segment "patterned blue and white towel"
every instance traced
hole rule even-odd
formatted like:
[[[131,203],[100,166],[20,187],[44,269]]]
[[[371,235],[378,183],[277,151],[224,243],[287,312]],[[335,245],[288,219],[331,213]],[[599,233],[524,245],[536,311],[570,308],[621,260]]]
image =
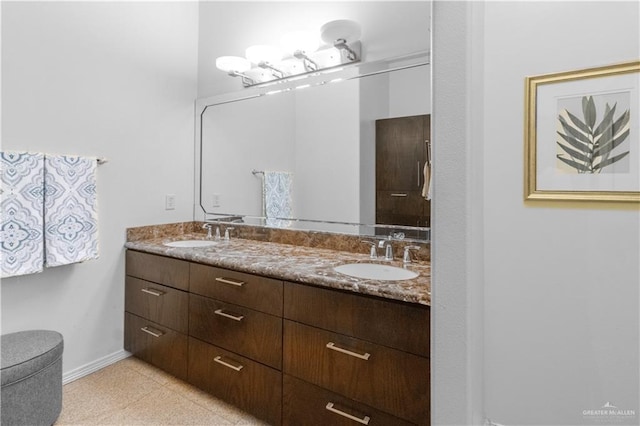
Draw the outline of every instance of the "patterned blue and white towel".
[[[292,185],[293,181],[291,172],[271,171],[265,171],[263,183],[263,199],[264,213],[267,225],[278,227],[289,227],[291,222],[283,219],[292,218]]]
[[[96,175],[97,162],[95,158],[57,155],[47,155],[45,159],[45,201],[44,210],[45,232],[45,266],[50,267],[64,265],[98,258],[98,235],[97,212]]]
[[[0,157],[0,169],[2,193],[0,228],[0,239],[1,277],[8,277],[41,272],[43,268],[43,224],[44,158],[43,154],[18,152],[1,152]]]

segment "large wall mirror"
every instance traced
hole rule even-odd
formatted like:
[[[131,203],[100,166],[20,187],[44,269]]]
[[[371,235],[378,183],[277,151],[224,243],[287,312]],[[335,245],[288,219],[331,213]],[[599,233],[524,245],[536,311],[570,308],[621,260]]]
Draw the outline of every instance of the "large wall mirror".
[[[360,64],[331,73],[291,82],[198,100],[196,107],[197,126],[198,198],[205,219],[215,219],[241,217],[246,223],[357,234],[372,234],[403,230],[419,239],[426,239],[428,222],[404,223],[385,220],[383,226],[374,226],[381,216],[376,214],[377,181],[388,178],[376,176],[376,141],[377,126],[391,118],[427,116],[431,113],[429,56],[425,51],[399,58]],[[291,216],[282,221],[269,223],[265,219],[263,192],[264,175],[265,171],[285,171],[291,175]],[[410,154],[407,162],[397,161],[396,171],[392,166],[389,176],[402,173],[409,174],[417,189],[424,184],[423,168],[424,154]],[[399,137],[392,128],[387,132],[394,141]],[[397,193],[392,196],[407,197]]]

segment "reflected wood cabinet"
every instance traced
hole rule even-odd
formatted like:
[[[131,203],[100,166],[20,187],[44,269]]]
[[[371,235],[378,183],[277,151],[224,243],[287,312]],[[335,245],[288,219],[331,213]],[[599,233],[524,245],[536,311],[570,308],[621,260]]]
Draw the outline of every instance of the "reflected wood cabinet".
[[[429,307],[295,283],[129,250],[126,257],[125,302],[125,348],[138,357],[216,396],[273,425],[429,425]]]
[[[428,153],[427,145],[430,140],[430,115],[411,116],[376,120],[376,224],[391,224],[413,226],[430,226],[430,202],[421,195],[425,183],[424,168]]]

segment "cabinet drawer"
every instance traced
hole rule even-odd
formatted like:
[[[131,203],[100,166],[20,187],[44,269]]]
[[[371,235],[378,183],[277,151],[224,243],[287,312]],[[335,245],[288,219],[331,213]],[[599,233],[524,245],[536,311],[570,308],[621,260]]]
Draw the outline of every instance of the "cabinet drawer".
[[[343,396],[313,385],[285,374],[283,378],[283,425],[288,426],[304,425],[309,426],[351,426],[362,424],[385,426],[409,426],[413,424],[362,404],[358,403]]]
[[[187,380],[187,357],[188,341],[187,336],[160,325],[126,312],[125,317],[125,349],[132,353],[137,357],[183,380]]]
[[[233,353],[190,337],[189,342],[189,382],[221,399],[226,401],[274,425],[279,425],[281,421],[282,381],[281,372],[250,360]]]
[[[284,317],[299,322],[383,345],[422,356],[430,357],[430,311],[429,307],[331,290],[285,282],[284,301]]]
[[[226,302],[248,307],[256,310],[278,316],[282,316],[282,281],[254,275],[198,264],[191,264],[190,292],[210,297]]]
[[[326,331],[294,322],[285,319],[284,326],[283,372],[381,410],[416,424],[423,424],[429,417],[429,359],[339,334]]]
[[[236,305],[226,303],[193,294],[189,295],[189,335],[224,348],[281,370],[282,358],[282,322],[281,318]]]
[[[126,255],[126,274],[134,277],[184,290],[188,290],[189,274],[189,262],[162,256],[127,250]]]
[[[422,216],[428,201],[421,196],[421,189],[416,190],[386,191],[376,191],[376,211],[399,215],[405,215],[409,214],[418,216]]]
[[[187,335],[188,331],[188,293],[180,290],[132,277],[128,275],[125,279],[125,310],[129,312]]]

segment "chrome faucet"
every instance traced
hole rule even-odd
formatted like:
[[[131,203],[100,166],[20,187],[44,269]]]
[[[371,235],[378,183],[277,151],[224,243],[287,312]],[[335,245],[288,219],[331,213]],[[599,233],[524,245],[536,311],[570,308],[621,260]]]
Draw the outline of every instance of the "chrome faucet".
[[[410,251],[414,250],[418,250],[421,248],[418,246],[414,245],[404,246],[404,248],[403,263],[406,264],[411,263],[411,258]]]
[[[366,243],[370,245],[370,259],[376,259],[378,258],[377,251],[377,246],[376,248],[377,243],[375,241],[365,240],[361,240],[361,242]]]
[[[213,238],[212,233],[212,226],[214,226],[210,223],[206,223],[202,225],[203,230],[204,229],[207,229],[207,234],[206,239],[211,239]]]
[[[393,255],[392,238],[390,234],[387,239],[381,240],[380,241],[378,245],[381,248],[385,248],[385,256],[384,260],[388,261],[392,261],[393,259]]]
[[[224,239],[225,241],[229,241],[230,239],[230,231],[234,230],[236,228],[231,227],[227,227],[225,230],[224,235]]]

